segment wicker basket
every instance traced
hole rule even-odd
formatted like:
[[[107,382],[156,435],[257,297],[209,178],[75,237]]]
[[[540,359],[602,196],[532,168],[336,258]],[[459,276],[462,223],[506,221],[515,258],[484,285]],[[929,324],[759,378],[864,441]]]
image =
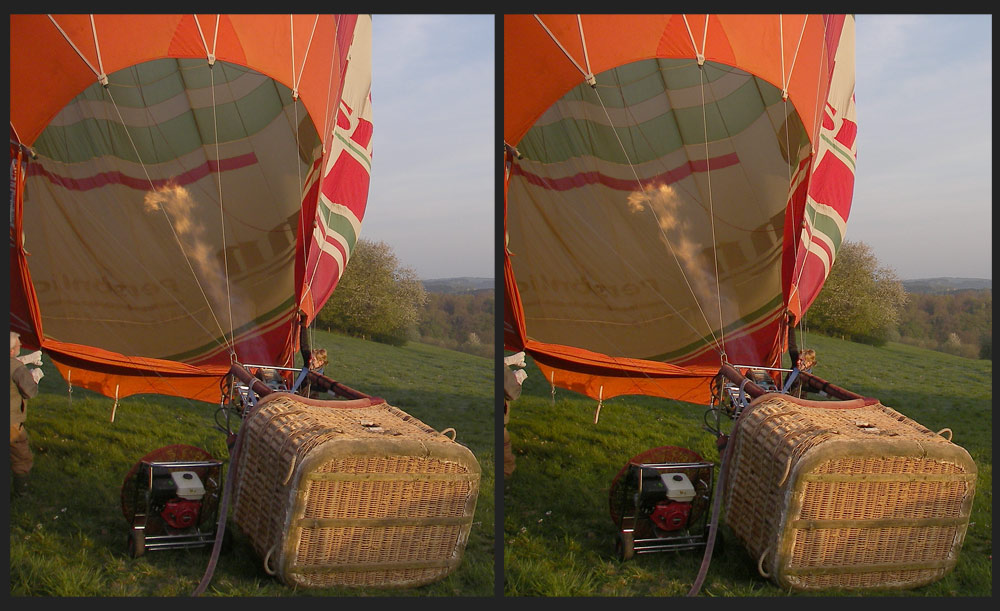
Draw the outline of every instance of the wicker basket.
[[[318,401],[282,392],[265,396],[242,425],[234,494],[233,520],[252,542],[268,573],[278,576],[285,584],[305,587],[360,586],[410,587],[424,584],[444,578],[459,566],[467,542],[478,495],[481,468],[470,450],[382,400]]]
[[[742,414],[735,431],[725,493],[726,521],[757,563],[761,574],[786,589],[900,589],[920,586],[940,579],[955,566],[968,526],[976,480],[976,466],[967,451],[872,398],[849,401],[807,401],[776,393],[759,396]]]

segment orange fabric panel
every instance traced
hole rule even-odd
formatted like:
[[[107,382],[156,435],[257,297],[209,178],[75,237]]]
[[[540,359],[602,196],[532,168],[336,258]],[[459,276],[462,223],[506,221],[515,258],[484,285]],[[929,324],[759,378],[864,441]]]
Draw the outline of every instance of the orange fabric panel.
[[[781,88],[784,74],[792,73],[787,89],[813,139],[826,93],[826,78],[819,78],[829,70],[822,47],[824,22],[822,15],[711,15],[705,35],[705,15],[687,15],[687,24],[682,15],[581,15],[586,45],[585,54],[576,15],[539,15],[542,21],[584,71],[588,58],[593,75],[629,62],[656,57],[695,57],[695,46],[705,50],[705,60],[735,65]],[[567,91],[582,80],[581,72],[544,30],[533,15],[504,15],[504,141],[515,146],[539,116]],[[784,49],[784,61],[774,50]],[[815,43],[800,45],[800,33],[803,40]],[[816,82],[821,83],[821,91],[816,92]]]
[[[71,99],[97,80],[96,70],[109,74],[140,62],[166,57],[206,58],[206,48],[215,50],[216,59],[247,66],[269,76],[291,88],[298,81],[300,96],[310,115],[318,121],[332,118],[329,105],[336,101],[325,94],[333,78],[333,91],[339,90],[340,70],[333,70],[325,58],[332,57],[337,26],[333,15],[321,15],[314,31],[315,15],[297,15],[290,21],[287,15],[221,15],[216,29],[216,15],[187,15],[100,15],[93,15],[93,28],[90,15],[53,15],[53,19],[65,33],[66,38],[46,15],[10,15],[10,72],[11,122],[22,143],[30,147],[47,124]],[[294,76],[292,54],[293,42],[296,60]],[[308,59],[303,67],[302,60],[308,48]],[[66,41],[67,36],[78,49],[79,53]],[[324,139],[326,130],[318,129]],[[89,67],[80,54],[93,66]]]
[[[90,371],[65,364],[58,356],[51,358],[63,378],[69,380],[73,388],[84,388],[112,398],[117,397],[122,398],[137,394],[153,394],[173,396],[217,404],[221,396],[220,381],[221,375],[207,375],[180,377],[150,373],[145,374],[129,373],[119,375]]]
[[[581,349],[527,340],[524,350],[529,353],[550,383],[597,399],[626,394],[636,394],[662,397],[697,403],[706,403],[712,398],[708,381],[718,373],[718,368],[702,366],[682,367],[666,363],[627,358],[615,358]]]
[[[135,394],[163,394],[216,403],[221,398],[220,381],[230,370],[226,366],[194,366],[166,360],[127,356],[91,347],[48,340],[43,343],[44,349],[63,377],[74,387],[81,387],[111,397],[123,397]],[[92,371],[96,363],[102,371]]]
[[[547,381],[554,382],[556,386],[580,393],[597,400],[606,399],[621,395],[632,395],[653,396],[700,404],[708,404],[711,399],[711,392],[703,377],[683,377],[671,378],[595,376],[577,373],[569,370],[548,366],[536,359],[536,363]]]

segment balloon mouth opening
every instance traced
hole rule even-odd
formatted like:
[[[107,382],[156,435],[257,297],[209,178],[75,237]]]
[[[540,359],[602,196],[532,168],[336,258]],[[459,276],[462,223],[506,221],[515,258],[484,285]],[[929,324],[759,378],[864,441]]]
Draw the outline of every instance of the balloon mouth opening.
[[[56,341],[92,346],[118,354],[177,361],[229,363],[229,344],[235,341],[251,358],[277,358],[257,349],[248,329],[258,325],[275,325],[293,295],[296,244],[301,241],[302,184],[322,154],[314,123],[287,87],[256,71],[219,60],[212,69],[204,60],[162,59],[132,66],[109,75],[108,89],[95,82],[66,105],[34,141],[38,160],[27,165],[23,214],[27,260],[45,334]]]

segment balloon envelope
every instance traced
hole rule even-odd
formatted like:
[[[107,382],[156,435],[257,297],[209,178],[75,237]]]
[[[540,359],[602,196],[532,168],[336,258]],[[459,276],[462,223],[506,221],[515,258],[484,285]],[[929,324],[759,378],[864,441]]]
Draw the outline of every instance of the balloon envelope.
[[[724,363],[778,367],[786,333],[786,311],[800,318],[821,289],[843,237],[853,192],[855,145],[853,17],[839,15],[507,15],[504,22],[505,253],[505,346],[531,353],[550,382],[598,398],[640,393],[705,403],[710,397],[710,380]]]
[[[10,91],[12,148],[11,325],[29,345],[43,347],[70,383],[113,396],[150,392],[214,401],[219,399],[219,380],[233,362],[290,365],[298,340],[298,310],[312,317],[333,291],[357,239],[366,206],[371,159],[371,17],[343,15],[12,15]]]

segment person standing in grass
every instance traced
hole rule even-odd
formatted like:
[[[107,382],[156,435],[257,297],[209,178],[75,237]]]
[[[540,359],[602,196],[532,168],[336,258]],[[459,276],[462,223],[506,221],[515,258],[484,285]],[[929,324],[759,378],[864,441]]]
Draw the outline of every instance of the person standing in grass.
[[[504,457],[503,470],[505,482],[510,478],[515,468],[515,458],[513,453],[511,440],[507,428],[509,420],[510,402],[515,400],[520,396],[521,386],[528,374],[522,369],[526,366],[524,351],[504,358],[504,416],[503,443]],[[516,371],[512,371],[510,367],[520,367]]]
[[[29,474],[33,464],[33,458],[24,424],[26,420],[27,400],[38,394],[38,382],[44,374],[40,368],[29,370],[18,357],[21,349],[21,344],[18,333],[10,332],[10,461],[13,478],[12,493],[17,497],[27,492]],[[40,365],[40,354],[36,361]]]

